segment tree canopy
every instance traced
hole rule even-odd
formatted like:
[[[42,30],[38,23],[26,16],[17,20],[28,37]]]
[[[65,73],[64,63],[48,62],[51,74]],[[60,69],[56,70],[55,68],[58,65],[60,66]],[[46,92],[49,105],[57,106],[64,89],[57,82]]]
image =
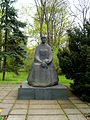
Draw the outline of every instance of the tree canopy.
[[[89,96],[90,90],[90,23],[88,20],[83,29],[78,28],[76,27],[72,29],[68,30],[69,42],[69,48],[67,48],[59,49],[58,54],[59,62],[60,68],[61,66],[62,71],[66,76],[66,77],[75,81],[73,82],[75,83],[71,84],[71,87],[75,93],[80,95],[84,100],[90,101],[90,94]]]
[[[46,1],[35,0],[35,4],[36,4],[37,11],[34,18],[34,24],[32,28],[30,29],[29,33],[31,36],[31,37],[35,36],[36,37],[37,35],[37,39],[39,39],[43,36],[47,36],[47,43],[51,45],[56,45],[54,44],[59,45],[64,35],[66,35],[66,31],[69,26],[69,21],[67,17],[67,3],[63,0],[64,1],[56,0],[58,1],[54,0],[50,1],[44,0]]]
[[[24,34],[21,29],[22,27],[23,29],[26,25],[26,24],[21,22],[21,21],[18,20],[17,11],[13,6],[14,0],[1,0],[1,13],[2,11],[1,20],[1,29],[3,34],[2,43],[3,51],[1,51],[1,52],[3,59],[3,81],[5,78],[5,72],[6,70],[10,70],[10,69],[15,72],[17,73],[18,69],[16,68],[19,68],[23,63],[22,58],[25,57],[26,52],[25,49],[24,45],[26,42],[26,38]],[[9,63],[9,66],[8,65],[8,60],[12,63]],[[10,67],[11,66],[13,67]]]

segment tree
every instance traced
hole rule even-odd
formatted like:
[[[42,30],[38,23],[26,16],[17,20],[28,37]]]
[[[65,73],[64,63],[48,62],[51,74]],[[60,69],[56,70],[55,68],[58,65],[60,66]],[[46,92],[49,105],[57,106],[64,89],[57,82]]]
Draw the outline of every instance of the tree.
[[[1,17],[2,13],[1,12],[1,7],[0,9],[0,71],[2,71],[2,58],[1,54],[2,48],[2,39],[1,26]]]
[[[32,47],[34,48],[27,48],[27,59],[24,60],[24,69],[27,73],[28,72],[31,70],[34,59],[34,56],[36,47]]]
[[[84,100],[90,101],[90,94],[89,96],[90,90],[90,22],[88,22],[84,25],[83,29],[78,28],[76,27],[72,29],[68,30],[69,42],[69,48],[64,48],[61,50],[60,48],[58,52],[59,64],[61,68],[63,73],[65,74],[67,78],[74,80],[74,83],[72,84],[71,85],[72,90],[77,94],[81,96]]]
[[[41,0],[35,0],[35,3],[37,10],[40,22],[40,38],[42,38],[42,30],[44,19],[45,6],[46,0],[45,1]]]
[[[66,29],[67,27],[68,29],[69,24],[68,24],[69,22],[67,18],[67,11],[66,13],[67,9],[67,2],[66,2],[63,0],[53,0],[51,1],[46,1],[45,17],[45,21],[47,26],[47,37],[49,45],[51,41],[52,44],[53,42],[55,46],[56,43],[56,45],[60,43],[59,40],[60,42],[60,36],[61,36],[65,33]]]
[[[14,6],[13,8],[13,4],[15,1],[13,0],[1,0],[1,8],[2,12],[1,23],[1,28],[4,32],[4,34],[3,49],[4,49],[3,54],[4,61],[3,62],[3,80],[5,80],[5,73],[7,69],[6,70],[7,64],[7,58],[12,58],[13,62],[15,62],[15,66],[13,66],[14,69],[15,67],[16,66],[20,66],[18,65],[22,63],[22,62],[21,58],[24,57],[25,57],[25,53],[26,53],[23,46],[25,42],[25,37],[22,31],[21,32],[21,28],[24,28],[26,24],[19,21],[18,22],[17,10],[15,10]]]
[[[86,25],[87,19],[88,21],[90,17],[89,13],[90,15],[90,0],[77,0],[77,2],[73,0],[73,4],[72,2],[74,10],[74,12],[71,7],[70,12],[70,16],[73,17],[74,24],[75,22],[78,23],[80,27],[84,27],[85,23]],[[79,22],[77,22],[77,21],[78,21]]]
[[[64,36],[66,30],[69,26],[69,22],[67,18],[67,3],[63,0],[64,1],[58,0],[51,0],[53,1],[48,0],[44,0],[43,2],[40,0],[35,0],[35,4],[36,4],[37,11],[34,18],[34,25],[32,29],[32,31],[30,28],[30,33],[33,35],[37,33],[38,35],[36,36],[39,36],[40,33],[40,36],[45,35],[47,36],[47,43],[51,45],[52,46],[56,44],[56,45],[58,44],[59,46],[61,38],[58,36],[62,36],[63,38],[63,34]]]

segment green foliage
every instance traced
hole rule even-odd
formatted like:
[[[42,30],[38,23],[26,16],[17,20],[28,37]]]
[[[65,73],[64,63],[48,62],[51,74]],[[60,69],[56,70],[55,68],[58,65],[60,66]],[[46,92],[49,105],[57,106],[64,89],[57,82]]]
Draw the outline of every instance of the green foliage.
[[[65,85],[69,85],[68,86],[72,83],[73,83],[73,80],[69,79],[66,78],[65,75],[60,75],[59,77],[58,75],[59,81],[60,83]]]
[[[2,13],[1,20],[1,28],[3,31],[3,44],[2,42],[3,47],[3,51],[2,54],[0,50],[0,52],[3,56],[3,58],[7,58],[6,61],[6,66],[4,66],[5,68],[5,70],[12,71],[16,73],[17,75],[18,73],[18,71],[24,63],[23,64],[23,59],[26,58],[26,52],[25,47],[27,39],[22,30],[26,25],[26,24],[18,20],[17,11],[13,6],[13,3],[16,1],[14,0],[1,0],[1,6],[0,4]]]
[[[2,73],[0,73],[0,84],[7,84],[11,83],[14,84],[18,84],[22,83],[22,82],[27,80],[28,74],[27,72],[19,72],[19,75],[14,74],[16,73],[10,72],[6,72],[6,80],[4,81],[2,81],[1,77],[2,79]]]
[[[35,48],[34,48],[29,49],[28,47],[27,52],[27,57],[24,61],[24,71],[28,72],[28,74],[31,69],[34,58],[35,50]]]
[[[74,29],[68,31],[69,41],[69,48],[67,48],[59,49],[58,52],[59,64],[62,70],[62,71],[66,76],[66,78],[71,79],[75,80],[73,81],[75,82],[71,84],[71,87],[74,92],[79,95],[85,100],[90,101],[90,93],[89,95],[90,91],[90,50],[89,52],[90,48],[90,25],[88,21],[87,23],[84,27],[83,29],[76,28],[72,28]]]
[[[1,24],[0,24],[0,51],[1,51]],[[1,55],[0,55],[1,56]],[[1,58],[1,57],[0,58]]]
[[[36,42],[36,43],[40,43],[41,41],[40,40],[42,39],[39,38],[40,30],[40,21],[38,17],[37,12],[34,17],[35,17],[34,20],[33,28],[32,26],[29,30],[29,33],[31,38],[35,38],[32,40]],[[46,35],[47,35],[47,27],[45,23],[44,21],[42,31],[43,36]]]
[[[1,50],[1,23],[0,25],[0,52]]]
[[[53,63],[57,72],[57,74],[60,74],[58,75],[62,74],[61,70],[59,66],[59,61],[57,56],[58,50],[59,49],[53,46],[52,49],[53,59]]]
[[[34,23],[30,30],[29,29],[29,33],[31,37],[31,38],[35,38],[36,39],[40,42],[40,38],[39,35],[40,37],[41,25],[41,21],[43,25],[42,26],[42,34],[43,36],[47,36],[47,43],[51,45],[52,46],[60,44],[62,41],[63,43],[63,39],[62,39],[64,35],[65,33],[66,35],[66,30],[69,26],[70,24],[68,19],[67,18],[67,2],[64,1],[66,0],[60,0],[54,1],[54,0],[52,1],[50,0],[43,5],[43,6],[38,3],[42,1],[37,2],[37,0],[36,0],[37,4],[37,11],[34,17]],[[42,14],[44,14],[43,20],[42,18]],[[41,9],[42,7],[43,9],[43,10]]]

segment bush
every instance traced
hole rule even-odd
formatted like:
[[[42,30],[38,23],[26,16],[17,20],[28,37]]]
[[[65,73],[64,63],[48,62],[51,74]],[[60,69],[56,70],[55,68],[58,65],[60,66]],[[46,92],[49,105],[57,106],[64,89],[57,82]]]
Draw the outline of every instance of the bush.
[[[87,24],[85,25],[83,29],[76,28],[69,30],[68,29],[69,43],[69,47],[67,48],[59,49],[58,51],[58,55],[57,55],[59,59],[59,65],[62,70],[62,71],[66,76],[66,78],[71,79],[75,80],[74,81],[73,85],[72,83],[71,85],[72,91],[77,94],[80,95],[83,100],[86,100],[90,102],[90,93],[89,95],[90,91],[90,50],[89,52],[90,48],[90,25],[87,21]]]
[[[34,60],[35,48],[31,49],[33,48],[28,48],[27,51],[27,57],[24,61],[24,71],[29,72],[31,70],[32,64]]]
[[[56,46],[53,46],[52,49],[53,59],[53,63],[55,67],[57,74],[60,75],[62,74],[61,68],[59,66],[59,61],[57,56],[58,50]]]

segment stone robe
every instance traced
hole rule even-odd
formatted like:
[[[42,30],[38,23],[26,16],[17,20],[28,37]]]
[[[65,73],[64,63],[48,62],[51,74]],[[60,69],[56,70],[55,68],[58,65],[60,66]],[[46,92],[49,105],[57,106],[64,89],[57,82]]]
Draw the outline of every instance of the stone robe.
[[[27,80],[28,80],[28,84],[32,86],[43,87],[51,86],[59,84],[58,83],[58,79],[57,74],[52,61],[53,60],[52,56],[51,47],[49,45],[45,44],[40,44],[36,49],[34,61],[32,65],[32,67]],[[43,59],[44,60],[47,59],[49,60],[49,62],[46,67],[42,67],[41,62],[42,64]]]

